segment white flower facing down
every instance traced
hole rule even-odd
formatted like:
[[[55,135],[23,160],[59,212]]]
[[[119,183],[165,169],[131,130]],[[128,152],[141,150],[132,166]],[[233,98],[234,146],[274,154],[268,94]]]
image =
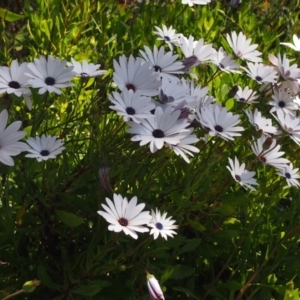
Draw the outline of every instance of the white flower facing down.
[[[98,70],[101,65],[99,64],[88,63],[86,60],[83,60],[82,63],[79,62],[72,58],[71,59],[72,63],[68,62],[67,65],[69,66],[73,66],[74,68],[73,70],[77,76],[84,77],[94,77],[105,74],[108,71],[106,70]]]
[[[144,119],[146,120],[141,119],[141,123],[137,124],[133,122],[127,122],[132,127],[126,131],[129,133],[136,135],[131,138],[132,141],[140,141],[140,146],[150,143],[150,151],[153,153],[160,149],[164,146],[164,143],[174,145],[180,143],[180,140],[186,137],[190,132],[190,130],[185,128],[190,125],[186,119],[179,119],[181,112],[180,110],[172,111],[172,109],[169,105],[164,111],[161,107],[157,107],[155,111],[155,118]]]
[[[191,7],[196,4],[199,5],[205,5],[211,2],[211,0],[182,0],[182,4],[187,4]]]
[[[299,39],[295,33],[293,36],[293,40],[294,44],[290,43],[281,43],[279,44],[287,46],[289,47],[296,51],[300,51],[300,37]]]
[[[28,150],[28,145],[24,143],[18,141],[26,135],[26,131],[19,131],[22,123],[21,121],[16,121],[12,123],[6,128],[8,118],[8,114],[7,110],[3,110],[0,114],[0,161],[4,164],[9,166],[13,166],[14,162],[11,156],[19,155],[23,151]]]
[[[137,198],[135,195],[129,202],[125,196],[124,199],[121,195],[115,194],[113,196],[113,203],[108,197],[106,200],[107,205],[101,204],[105,211],[98,210],[97,213],[103,217],[110,225],[108,226],[108,230],[116,232],[120,232],[122,231],[127,235],[129,235],[133,238],[137,240],[138,236],[136,232],[148,232],[150,229],[142,225],[148,225],[152,217],[148,211],[142,211],[145,206],[144,202],[137,205]]]
[[[217,52],[215,57],[213,58],[212,62],[218,66],[221,70],[227,73],[231,72],[234,73],[241,73],[241,72],[237,70],[240,66],[240,65],[233,60],[231,55],[226,53],[221,46],[218,52]]]
[[[297,178],[300,178],[300,175],[296,172],[298,172],[299,168],[293,168],[293,164],[291,162],[290,165],[287,165],[282,168],[277,174],[278,175],[286,178],[287,183],[289,187],[291,186],[300,187],[300,184]]]
[[[251,147],[253,151],[259,160],[263,163],[267,165],[269,165],[279,169],[283,168],[286,164],[291,162],[287,159],[283,158],[280,157],[285,153],[283,151],[279,151],[280,147],[280,145],[276,145],[276,140],[272,139],[271,138],[264,135],[262,135],[257,141],[257,142],[252,144]],[[271,141],[271,143],[267,149],[266,150],[267,145],[268,147],[269,141]]]
[[[227,34],[226,38],[228,43],[233,50],[236,56],[242,59],[254,62],[260,62],[263,60],[259,57],[262,53],[256,50],[254,49],[256,49],[258,45],[256,44],[251,45],[251,38],[247,39],[245,35],[241,32],[240,32],[238,36],[237,34],[235,31],[231,32],[231,35]]]
[[[59,58],[54,58],[50,55],[47,60],[43,55],[38,59],[34,59],[34,63],[29,63],[27,65],[31,72],[24,74],[32,78],[27,81],[34,88],[39,88],[39,94],[43,94],[47,91],[51,93],[52,92],[58,94],[62,93],[60,89],[61,88],[74,86],[75,85],[69,81],[74,77],[73,67],[66,67],[67,62],[63,61]]]
[[[154,117],[151,111],[157,107],[154,102],[150,97],[142,96],[141,95],[140,91],[136,91],[135,93],[131,90],[127,90],[127,88],[123,88],[122,94],[116,93],[118,92],[113,92],[113,96],[109,95],[109,99],[115,106],[108,106],[117,112],[117,114],[123,116],[125,122],[131,120],[136,123],[140,123],[140,119],[150,118]]]
[[[37,158],[38,163],[39,162],[44,161],[50,159],[55,159],[57,155],[61,153],[65,148],[62,141],[54,136],[45,136],[43,133],[42,137],[37,137],[35,138],[29,137],[26,142],[33,148],[26,150],[32,154],[27,154],[26,157],[35,158]]]
[[[179,41],[181,34],[176,34],[175,31],[171,25],[169,28],[169,29],[163,24],[162,29],[158,28],[160,27],[154,26],[155,27],[157,31],[154,31],[155,34],[159,36],[158,40],[164,40],[168,45],[171,51],[173,51],[173,45],[171,44],[179,45]]]
[[[245,70],[248,76],[254,80],[256,80],[258,84],[267,83],[276,83],[278,75],[274,67],[263,65],[265,64],[258,63],[252,64],[254,63],[249,63],[247,62],[248,69],[244,67],[240,67]]]
[[[251,89],[250,90],[247,86],[243,89],[239,86],[238,85],[238,89],[234,97],[237,101],[249,104],[256,103],[257,103],[256,99],[259,97],[256,92]]]
[[[158,95],[159,91],[158,90],[161,84],[158,78],[159,74],[153,72],[150,63],[146,62],[140,58],[135,59],[131,54],[128,60],[125,55],[119,56],[119,64],[115,59],[113,62],[115,72],[113,74],[113,79],[117,86],[122,90],[126,87],[128,90],[130,89],[134,91],[140,90],[141,95],[149,96],[153,96]]]
[[[150,63],[151,67],[153,68],[154,72],[160,73],[161,76],[173,74],[182,74],[185,72],[182,70],[184,66],[182,62],[176,60],[178,57],[178,55],[173,55],[171,51],[164,53],[164,47],[160,47],[159,50],[155,45],[153,51],[151,51],[149,47],[145,46],[144,45],[145,52],[141,50],[140,49],[140,53],[145,61]]]
[[[31,92],[29,88],[29,82],[28,84],[29,77],[24,74],[29,71],[28,66],[27,68],[27,63],[18,64],[17,60],[13,60],[11,64],[10,68],[6,67],[0,67],[0,94],[5,93],[10,94],[14,94],[18,97],[23,96],[27,105],[28,109],[31,110],[32,108],[32,103],[30,98]]]
[[[177,227],[179,226],[175,225],[174,226],[175,220],[170,219],[173,217],[167,217],[167,213],[166,212],[162,214],[161,213],[156,207],[156,211],[155,213],[152,209],[151,212],[152,218],[148,226],[152,228],[150,232],[151,235],[152,233],[155,240],[160,235],[165,239],[167,240],[168,236],[172,237],[177,234],[177,233],[173,230],[179,228]]]
[[[203,126],[209,130],[209,134],[212,136],[218,135],[225,140],[233,140],[233,137],[237,136],[241,136],[240,131],[244,131],[243,127],[236,126],[240,122],[239,115],[234,115],[230,112],[228,112],[226,108],[221,106],[217,104],[206,106],[201,108],[203,109],[197,111],[200,123]]]
[[[261,130],[263,132],[268,135],[269,134],[275,134],[277,133],[277,129],[276,127],[272,125],[272,120],[270,119],[265,118],[257,108],[256,108],[254,112],[253,112],[250,110],[244,110],[250,122],[256,130],[257,131]]]
[[[249,171],[245,169],[245,163],[240,164],[237,158],[235,157],[234,161],[230,158],[228,158],[229,164],[231,166],[227,166],[227,168],[230,172],[235,181],[239,183],[240,185],[253,191],[257,190],[251,185],[259,185],[253,177],[255,176],[255,172],[249,172]]]

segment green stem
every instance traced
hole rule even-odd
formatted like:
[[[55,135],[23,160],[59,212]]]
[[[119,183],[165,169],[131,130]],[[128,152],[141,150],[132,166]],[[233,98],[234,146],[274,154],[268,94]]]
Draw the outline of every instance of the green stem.
[[[20,290],[16,292],[7,296],[1,300],[6,300],[21,294],[23,293],[23,290]]]

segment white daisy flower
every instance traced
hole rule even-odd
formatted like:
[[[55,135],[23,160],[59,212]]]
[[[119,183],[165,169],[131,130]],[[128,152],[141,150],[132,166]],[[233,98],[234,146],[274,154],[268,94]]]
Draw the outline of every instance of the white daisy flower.
[[[153,72],[150,63],[146,62],[140,58],[135,58],[131,55],[127,61],[126,55],[119,56],[119,64],[115,59],[113,62],[115,71],[112,78],[121,91],[125,87],[134,91],[140,90],[141,94],[147,96],[153,96],[158,95],[161,83],[158,79],[159,74]]]
[[[279,55],[278,53],[278,57],[273,56],[275,55],[269,54],[268,57],[272,64],[276,67],[279,72],[281,76],[284,80],[293,81],[297,81],[295,80],[300,79],[300,70],[297,66],[297,64],[294,64],[290,66],[290,62],[289,59],[286,58],[286,54],[283,55],[281,59],[280,53]]]
[[[155,213],[152,209],[151,212],[152,218],[148,226],[152,228],[150,232],[151,235],[152,233],[155,240],[160,235],[167,240],[168,236],[173,237],[174,233],[176,235],[177,233],[173,230],[179,228],[177,227],[179,226],[175,225],[174,226],[175,220],[170,219],[173,217],[167,217],[167,213],[161,214],[161,213],[156,207],[156,211]]]
[[[299,145],[300,145],[300,119],[297,117],[293,115],[284,113],[283,111],[277,111],[277,116],[273,114],[273,115],[280,124],[283,130],[288,133],[291,138]]]
[[[183,101],[187,100],[185,101],[192,100],[191,96],[187,96],[187,94],[188,90],[186,86],[182,85],[181,82],[174,78],[169,78],[163,77],[162,80],[162,84],[160,88],[159,99],[161,103],[165,104],[170,105],[173,107],[175,107]]]
[[[28,63],[28,67],[31,72],[24,74],[32,78],[27,81],[34,88],[39,88],[39,94],[43,94],[47,91],[51,93],[62,94],[60,88],[73,86],[75,85],[69,81],[74,77],[73,67],[66,67],[67,62],[63,61],[59,58],[54,59],[50,54],[47,61],[44,56],[41,56],[40,59],[34,59],[34,63]]]
[[[175,74],[183,74],[184,72],[183,70],[184,66],[182,62],[176,60],[178,57],[178,55],[172,55],[172,51],[164,53],[164,48],[160,46],[159,51],[155,45],[154,48],[153,53],[148,46],[144,46],[145,52],[141,50],[140,49],[140,53],[146,62],[149,62],[151,66],[154,70],[156,73],[160,73],[161,76]]]
[[[290,94],[282,90],[276,91],[275,89],[274,94],[273,96],[272,94],[273,101],[269,101],[268,104],[273,106],[270,111],[271,113],[274,112],[283,111],[288,114],[294,115],[294,110],[295,112],[298,108],[297,104],[293,101],[294,99]]]
[[[244,67],[240,67],[245,70],[248,76],[254,80],[256,80],[259,84],[266,83],[276,83],[277,79],[277,73],[274,67],[269,66],[259,63],[255,63],[255,64],[247,62],[248,69]]]
[[[145,206],[144,202],[137,205],[137,197],[135,196],[129,201],[125,196],[124,199],[121,195],[115,194],[113,196],[113,203],[108,197],[106,200],[107,205],[101,204],[105,211],[98,210],[97,213],[103,217],[109,223],[108,230],[116,232],[120,232],[122,231],[127,235],[129,235],[133,238],[137,240],[138,236],[136,232],[147,232],[150,230],[148,228],[141,225],[148,225],[152,217],[148,211],[142,211]]]
[[[280,147],[280,145],[276,145],[276,140],[271,138],[264,135],[262,135],[257,141],[257,142],[252,144],[251,147],[253,151],[259,160],[263,163],[267,165],[269,165],[279,169],[283,168],[286,164],[291,162],[287,159],[283,158],[280,157],[285,154],[284,153],[283,151],[279,151]],[[269,144],[269,140],[271,142],[270,146],[266,149],[266,148]]]
[[[231,166],[227,166],[227,168],[230,172],[235,181],[245,188],[248,188],[253,191],[257,191],[256,190],[252,185],[259,185],[253,177],[255,176],[255,172],[251,171],[251,172],[245,169],[245,163],[240,164],[237,158],[235,157],[234,161],[230,158],[228,158],[229,164]]]
[[[42,137],[38,137],[34,138],[30,137],[26,141],[32,148],[26,150],[32,154],[27,154],[26,157],[35,158],[37,158],[38,163],[39,162],[47,160],[50,158],[55,159],[57,155],[61,153],[65,148],[62,141],[54,136],[45,136],[43,133]]]
[[[176,32],[171,25],[168,29],[163,23],[162,28],[163,29],[158,28],[160,27],[154,26],[155,27],[157,31],[154,31],[155,34],[159,36],[158,40],[164,40],[168,45],[171,51],[173,51],[173,45],[171,44],[179,45],[179,42],[181,34],[177,34],[174,32]]]
[[[32,108],[32,103],[30,98],[31,94],[29,87],[29,82],[28,84],[29,77],[24,74],[29,71],[26,63],[18,64],[17,60],[13,60],[11,64],[10,68],[6,67],[0,67],[0,94],[5,93],[10,94],[14,94],[18,97],[23,96],[27,105],[28,109],[31,110]]]
[[[263,60],[259,57],[262,53],[256,50],[254,49],[256,49],[258,45],[256,44],[251,45],[252,38],[248,39],[245,36],[241,31],[238,36],[237,34],[234,30],[231,34],[231,35],[227,34],[226,37],[228,43],[233,50],[236,56],[242,59],[254,62],[260,62]]]
[[[22,123],[21,121],[16,121],[12,123],[6,128],[8,118],[8,114],[7,110],[3,110],[0,114],[0,162],[6,165],[10,166],[14,166],[14,162],[11,156],[19,155],[23,151],[28,150],[28,145],[18,140],[22,139],[26,135],[26,131],[19,131]]]
[[[239,71],[235,69],[237,69],[241,66],[233,60],[231,55],[226,53],[221,46],[219,50],[216,54],[216,55],[212,61],[215,64],[223,71],[227,73],[231,73],[229,72],[236,73],[242,73]]]
[[[147,277],[147,285],[151,300],[165,300],[164,295],[158,282],[154,275],[151,274],[146,271]]]
[[[198,153],[201,151],[199,149],[194,146],[190,145],[199,141],[199,137],[198,139],[196,135],[192,135],[192,134],[188,136],[182,139],[181,139],[179,143],[175,145],[169,145],[170,148],[173,149],[176,155],[180,155],[187,163],[190,163],[190,161],[187,155],[187,154],[193,157],[195,155],[191,152]],[[193,129],[190,129],[190,133],[192,133]]]
[[[225,140],[233,140],[233,137],[237,136],[241,136],[240,131],[244,131],[244,127],[234,127],[240,122],[239,115],[234,115],[230,112],[228,112],[226,108],[221,106],[217,104],[202,107],[201,111],[197,111],[200,123],[206,128],[209,130],[209,134],[212,136],[218,135]]]
[[[250,104],[254,103],[258,103],[259,102],[255,101],[259,96],[254,90],[248,88],[247,85],[243,90],[242,87],[238,86],[238,89],[234,97],[237,101]]]
[[[199,5],[205,5],[211,2],[211,0],[182,0],[182,4],[187,4],[191,7],[196,4]]]
[[[157,107],[154,102],[150,97],[142,96],[141,95],[140,91],[136,91],[135,94],[132,90],[128,90],[125,87],[121,94],[117,93],[118,92],[113,92],[113,96],[109,95],[109,99],[115,106],[108,106],[117,112],[117,114],[123,116],[125,122],[128,122],[130,119],[136,123],[140,123],[140,119],[150,118],[154,117],[151,111]]]
[[[162,148],[165,143],[175,145],[179,143],[181,139],[190,134],[190,130],[185,128],[190,125],[189,124],[186,119],[178,119],[182,111],[178,110],[173,112],[171,107],[169,105],[164,111],[162,107],[158,106],[155,111],[155,118],[141,119],[141,123],[137,124],[133,122],[127,122],[132,127],[126,131],[129,133],[136,135],[131,138],[132,141],[140,141],[140,146],[150,143],[150,151],[153,153]]]
[[[276,127],[272,125],[272,120],[270,119],[265,118],[257,108],[256,108],[254,112],[253,112],[250,110],[244,110],[250,122],[256,130],[257,131],[261,130],[264,133],[268,135],[269,134],[275,134],[277,133],[277,129]]]
[[[297,178],[300,178],[300,175],[296,172],[298,172],[299,168],[293,168],[293,164],[291,162],[290,165],[287,165],[282,168],[282,170],[281,168],[277,174],[278,175],[286,178],[287,183],[289,187],[291,186],[300,187],[300,184]]]
[[[68,62],[67,63],[68,66],[73,66],[74,68],[73,70],[77,76],[84,77],[94,77],[105,74],[108,71],[106,70],[98,70],[100,66],[100,64],[97,64],[89,63],[85,60],[81,61],[83,62],[81,63],[72,58],[71,59],[72,63]]]
[[[216,51],[212,46],[212,44],[204,44],[204,39],[200,39],[199,41],[194,41],[194,37],[190,35],[188,40],[186,37],[182,36],[180,39],[180,47],[186,59],[181,62],[184,64],[186,70],[190,68],[194,67],[206,61],[210,61],[214,60],[216,55]]]
[[[294,44],[288,43],[281,43],[279,44],[287,46],[289,47],[296,51],[300,51],[300,37],[299,39],[295,33],[293,36],[293,40]]]

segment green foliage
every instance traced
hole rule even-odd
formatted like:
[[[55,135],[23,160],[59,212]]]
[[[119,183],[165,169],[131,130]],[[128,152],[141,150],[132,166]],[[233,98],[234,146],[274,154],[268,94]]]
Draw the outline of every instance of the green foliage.
[[[260,185],[258,192],[250,193],[235,183],[226,168],[227,158],[237,156],[245,159],[254,170],[259,164],[249,152],[249,142],[256,133],[254,129],[247,130],[236,145],[218,139],[208,145],[201,141],[196,145],[201,151],[188,164],[167,149],[151,154],[149,149],[131,141],[123,120],[109,109],[108,94],[116,89],[112,84],[113,60],[122,55],[136,55],[145,46],[161,45],[153,34],[154,26],[171,25],[178,31],[227,50],[226,34],[234,30],[242,31],[258,45],[266,62],[268,52],[276,55],[282,51],[279,43],[291,40],[292,34],[299,32],[300,1],[244,1],[238,8],[229,7],[228,1],[214,1],[206,6],[183,6],[180,0],[150,0],[150,4],[126,1],[64,0],[26,0],[13,7],[0,8],[1,34],[0,65],[9,65],[13,59],[30,62],[41,55],[53,55],[69,61],[73,58],[101,64],[101,69],[109,70],[107,75],[93,79],[75,80],[75,87],[67,90],[61,95],[33,93],[34,108],[29,112],[21,99],[10,95],[0,95],[0,110],[5,108],[9,111],[10,121],[21,120],[28,137],[44,134],[55,135],[64,140],[66,149],[57,159],[39,163],[21,155],[14,167],[0,166],[0,296],[4,297],[21,289],[24,283],[35,278],[42,283],[29,294],[20,294],[18,299],[104,299],[149,299],[146,287],[145,269],[158,278],[167,299],[257,299],[299,299],[300,252],[299,247],[299,191],[294,188],[286,189],[284,180],[278,179],[271,168],[260,168],[257,175]],[[142,234],[137,241],[121,233],[117,234],[107,230],[107,224],[97,213],[106,197],[112,198],[111,194],[103,189],[98,178],[99,166],[108,164],[110,171],[110,183],[114,191],[130,198],[135,195],[150,209],[157,207],[173,216],[179,226],[178,235],[166,241],[159,237],[156,241]],[[222,74],[203,64],[195,71],[202,86],[207,84],[212,95],[229,110],[241,113],[245,106],[227,96],[234,84],[259,89],[245,76]],[[285,152],[295,166],[299,165],[300,149],[285,138],[282,143]],[[262,104],[261,110],[267,114],[270,108]],[[195,132],[202,136],[204,131],[198,127]],[[287,285],[293,279],[296,286]],[[294,53],[286,47],[286,53]]]

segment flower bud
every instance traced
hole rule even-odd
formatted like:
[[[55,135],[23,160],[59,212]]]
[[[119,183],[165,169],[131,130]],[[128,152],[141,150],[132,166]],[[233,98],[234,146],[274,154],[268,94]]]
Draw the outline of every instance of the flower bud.
[[[152,300],[165,300],[163,293],[159,284],[157,280],[154,276],[155,275],[149,274],[146,270],[147,278],[147,284],[149,292],[151,299]]]
[[[34,291],[37,286],[40,285],[40,281],[35,279],[34,280],[25,282],[22,288],[22,291],[26,293]]]

